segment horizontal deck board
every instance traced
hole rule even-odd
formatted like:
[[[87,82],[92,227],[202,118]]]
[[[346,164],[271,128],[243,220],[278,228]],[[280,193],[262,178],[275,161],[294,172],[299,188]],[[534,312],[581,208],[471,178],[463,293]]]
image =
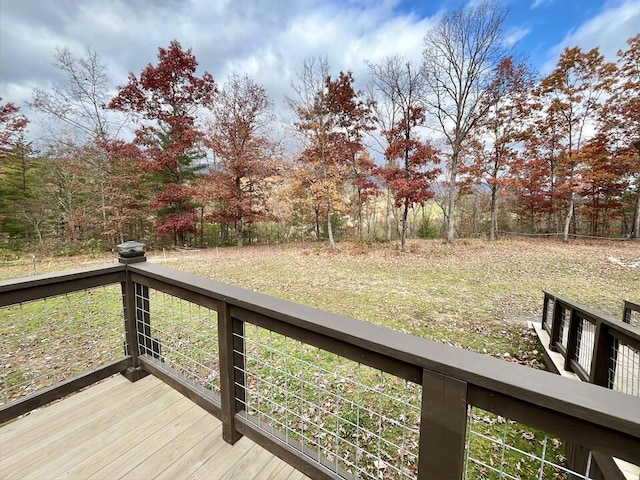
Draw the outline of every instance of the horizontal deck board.
[[[0,479],[61,479],[92,478],[96,479],[227,478],[237,480],[246,480],[276,478],[297,480],[306,478],[290,466],[245,437],[232,446],[223,441],[220,421],[155,377],[148,376],[133,384],[120,376],[114,376],[92,387],[0,427]]]

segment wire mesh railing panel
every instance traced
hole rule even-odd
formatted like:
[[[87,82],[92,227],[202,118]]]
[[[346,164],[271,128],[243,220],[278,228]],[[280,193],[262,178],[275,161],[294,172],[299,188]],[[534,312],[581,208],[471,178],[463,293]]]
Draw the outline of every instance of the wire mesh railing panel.
[[[568,344],[569,327],[571,316],[571,309],[562,306],[558,308],[562,309],[561,310],[559,332],[559,339],[562,346],[566,349]]]
[[[509,479],[513,480],[546,479],[590,479],[591,461],[591,453],[588,458],[586,472],[578,472],[570,469],[567,464],[562,441],[532,428],[475,407],[469,406],[468,411],[467,436],[465,455],[464,478],[469,480],[484,479]]]
[[[236,384],[245,394],[239,400],[244,406],[243,414],[247,420],[267,434],[297,450],[327,470],[340,475],[366,479],[416,479],[421,399],[421,387],[392,375],[254,325],[245,324],[244,338],[236,337],[244,342],[244,351],[235,351],[243,358],[243,363],[236,367],[238,375],[245,379],[245,386]]]
[[[574,359],[585,371],[588,375],[590,372],[593,355],[595,337],[595,332],[596,326],[587,320],[579,317],[577,322],[576,343],[576,348],[574,352]]]
[[[625,322],[636,328],[640,328],[640,311],[637,311],[630,308],[626,308],[625,310],[624,317],[624,322]]]
[[[629,345],[622,343],[618,339],[614,339],[611,351],[610,366],[608,370],[608,385],[611,389],[632,395],[640,396],[640,350]]]
[[[0,308],[0,393],[3,403],[32,393],[61,381],[67,380],[123,356],[124,326],[123,308],[121,286],[117,284],[89,289]]]
[[[555,303],[554,298],[546,297],[545,300],[547,302],[546,309],[546,315],[543,321],[543,326],[550,335],[552,327]]]
[[[136,304],[136,322],[138,334],[138,351],[140,355],[149,355],[161,360],[161,366],[170,373],[210,398],[220,393],[220,380],[218,348],[217,315],[216,311],[182,299],[173,295],[135,284]]]

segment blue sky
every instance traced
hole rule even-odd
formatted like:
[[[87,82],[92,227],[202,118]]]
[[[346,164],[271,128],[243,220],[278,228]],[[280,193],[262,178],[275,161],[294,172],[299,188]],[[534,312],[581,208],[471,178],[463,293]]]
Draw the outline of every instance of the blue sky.
[[[65,45],[81,56],[86,45],[97,51],[108,67],[113,87],[124,83],[128,72],[139,73],[145,65],[156,60],[157,50],[177,38],[185,48],[192,48],[203,70],[210,71],[219,83],[230,73],[247,74],[266,87],[278,111],[286,112],[284,97],[291,93],[290,85],[306,56],[326,55],[334,72],[351,69],[360,87],[366,85],[368,73],[365,60],[376,62],[396,52],[415,62],[420,62],[424,34],[446,9],[480,2],[475,0],[195,0],[0,0],[0,97],[19,105],[28,116],[37,119],[37,114],[25,107],[34,88],[49,88],[64,81],[61,73],[51,66],[53,49]],[[598,46],[609,60],[615,60],[616,51],[626,47],[626,40],[640,32],[640,0],[502,0],[511,11],[507,23],[507,37],[517,42],[514,48],[544,75],[551,71],[564,47],[577,45],[586,50]]]
[[[518,39],[517,50],[529,58],[533,66],[544,74],[552,68],[564,47],[579,45],[586,49],[598,46],[610,57],[615,56],[616,49],[624,48],[626,39],[640,32],[640,1],[566,0],[506,0],[501,2],[510,10],[507,22],[507,33]],[[420,16],[432,16],[439,10],[459,7],[471,2],[459,0],[440,0],[433,2],[414,0],[404,0],[398,4],[398,10]]]

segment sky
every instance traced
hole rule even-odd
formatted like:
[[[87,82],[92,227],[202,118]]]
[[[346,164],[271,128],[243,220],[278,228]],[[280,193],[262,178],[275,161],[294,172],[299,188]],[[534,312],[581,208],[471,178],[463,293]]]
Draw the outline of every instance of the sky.
[[[52,66],[55,47],[68,47],[80,57],[88,46],[97,52],[108,67],[114,89],[125,83],[129,71],[137,75],[148,64],[157,62],[158,47],[166,47],[176,38],[185,49],[191,48],[200,64],[199,72],[209,71],[220,84],[229,73],[247,74],[267,89],[278,112],[286,110],[285,95],[291,95],[291,85],[305,58],[314,55],[326,56],[335,75],[341,70],[351,70],[360,89],[367,83],[368,70],[365,60],[375,63],[390,55],[400,54],[419,63],[422,53],[424,35],[445,10],[479,2],[474,0],[0,0],[0,97],[19,106],[26,116],[37,119],[37,115],[27,107],[34,88],[48,89],[64,82],[64,76]],[[510,11],[506,26],[506,40],[543,75],[552,71],[564,47],[580,46],[584,51],[598,46],[608,60],[615,61],[616,51],[626,48],[626,40],[640,32],[640,0],[501,0]],[[38,129],[36,120],[30,129],[31,135]]]

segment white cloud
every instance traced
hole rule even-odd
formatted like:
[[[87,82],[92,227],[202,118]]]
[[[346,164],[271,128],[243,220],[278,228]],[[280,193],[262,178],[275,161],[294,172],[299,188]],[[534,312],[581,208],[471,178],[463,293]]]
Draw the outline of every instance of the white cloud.
[[[532,30],[528,27],[515,27],[510,29],[505,32],[505,42],[507,46],[513,46],[529,34]]]
[[[541,69],[543,74],[547,74],[553,70],[560,55],[566,47],[580,46],[585,51],[599,46],[600,51],[608,61],[615,61],[617,51],[627,47],[626,41],[637,34],[640,23],[640,0],[608,1],[598,14],[573,31],[569,32],[561,42],[549,50],[549,59]]]
[[[432,24],[431,20],[397,12],[398,0],[352,0],[348,2],[319,0],[295,0],[284,2],[277,0],[234,1],[186,0],[141,0],[136,2],[91,0],[79,2],[60,0],[54,5],[36,0],[22,0],[3,5],[0,45],[0,95],[20,105],[29,100],[32,87],[47,88],[64,78],[51,65],[53,49],[68,45],[77,55],[83,55],[86,45],[94,49],[108,66],[113,86],[124,84],[129,71],[137,75],[147,63],[156,63],[157,47],[166,47],[173,38],[179,40],[184,48],[192,48],[200,64],[201,71],[208,70],[219,83],[231,72],[248,74],[266,87],[278,108],[284,108],[283,98],[305,57],[326,54],[333,72],[350,69],[362,89],[368,70],[363,60],[380,61],[384,56],[400,53],[418,62],[421,57],[423,36]]]
[[[546,5],[552,4],[554,0],[536,0],[531,4],[530,9],[535,9],[541,6]]]

